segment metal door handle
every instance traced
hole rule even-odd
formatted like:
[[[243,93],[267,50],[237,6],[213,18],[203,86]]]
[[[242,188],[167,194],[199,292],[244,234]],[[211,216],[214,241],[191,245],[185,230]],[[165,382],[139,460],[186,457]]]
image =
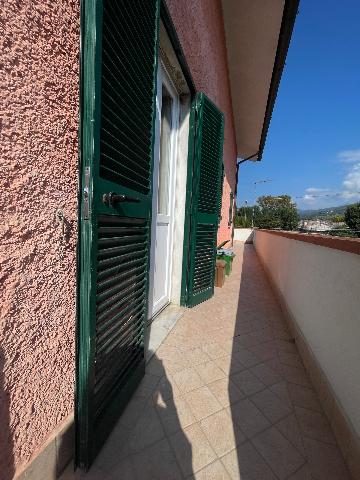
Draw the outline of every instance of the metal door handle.
[[[110,192],[103,195],[103,202],[104,204],[109,206],[113,206],[117,203],[129,202],[136,203],[140,202],[140,199],[126,195],[121,194],[121,195],[117,194],[113,192]]]

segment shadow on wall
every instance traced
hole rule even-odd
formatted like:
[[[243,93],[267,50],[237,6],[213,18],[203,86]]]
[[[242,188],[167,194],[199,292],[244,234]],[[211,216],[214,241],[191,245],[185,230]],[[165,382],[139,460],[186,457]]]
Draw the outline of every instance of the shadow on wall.
[[[5,389],[4,380],[4,366],[5,362],[4,353],[0,346],[0,480],[12,480],[14,473],[13,444],[12,433],[10,427],[10,417],[9,413],[10,409],[10,403],[9,396]]]

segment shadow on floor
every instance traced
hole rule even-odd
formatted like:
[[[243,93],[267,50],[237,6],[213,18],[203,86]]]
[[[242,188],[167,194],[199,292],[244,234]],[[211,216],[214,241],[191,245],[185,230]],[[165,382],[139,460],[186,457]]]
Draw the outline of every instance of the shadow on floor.
[[[77,470],[74,474],[72,463],[63,473],[61,480],[85,479],[92,480],[180,480],[191,476],[193,472],[192,467],[192,447],[183,430],[186,425],[186,412],[180,422],[178,411],[184,410],[181,399],[174,396],[174,388],[163,365],[163,361],[154,354],[147,367],[147,371],[142,381],[94,463],[87,474]]]
[[[13,441],[10,426],[10,419],[9,415],[10,403],[8,394],[5,390],[4,383],[4,355],[2,350],[0,347],[0,480],[12,480],[14,472],[13,451]]]
[[[216,289],[214,297],[186,311],[176,324],[147,366],[145,377],[85,479],[92,480],[346,480],[350,478],[333,434],[305,370],[282,313],[258,260],[253,245],[237,245],[233,273],[227,278],[223,288]],[[77,478],[67,471],[62,480]]]

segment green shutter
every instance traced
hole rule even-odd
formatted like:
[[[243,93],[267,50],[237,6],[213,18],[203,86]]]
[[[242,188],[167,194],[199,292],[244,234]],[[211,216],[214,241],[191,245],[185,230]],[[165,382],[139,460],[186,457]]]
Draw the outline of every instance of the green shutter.
[[[79,285],[77,347],[76,428],[76,464],[87,470],[103,444],[144,374],[144,327],[147,316],[148,281],[152,193],[151,185],[153,153],[159,16],[159,0],[87,0],[83,3],[82,20],[82,83],[81,134],[82,188],[80,212]]]
[[[198,93],[195,99],[190,120],[189,156],[188,188],[191,192],[187,202],[191,202],[187,210],[189,217],[189,222],[184,231],[189,234],[189,246],[184,248],[184,253],[188,258],[188,264],[186,292],[186,302],[187,306],[193,306],[211,297],[214,291],[214,280],[216,249],[216,243],[219,215],[219,205],[221,201],[222,163],[224,120],[223,113],[202,93]]]
[[[224,165],[222,161],[221,163],[221,177],[220,192],[218,204],[218,223],[219,227],[222,219],[222,214],[221,216],[222,210],[222,200],[223,192],[224,174]]]

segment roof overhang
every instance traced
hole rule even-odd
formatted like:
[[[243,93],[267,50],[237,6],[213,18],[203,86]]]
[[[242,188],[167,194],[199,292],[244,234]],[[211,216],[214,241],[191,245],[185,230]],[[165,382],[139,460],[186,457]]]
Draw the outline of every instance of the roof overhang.
[[[261,160],[262,155],[276,97],[288,49],[299,4],[299,0],[222,0],[230,82],[238,156],[244,159],[248,158],[255,161]]]

